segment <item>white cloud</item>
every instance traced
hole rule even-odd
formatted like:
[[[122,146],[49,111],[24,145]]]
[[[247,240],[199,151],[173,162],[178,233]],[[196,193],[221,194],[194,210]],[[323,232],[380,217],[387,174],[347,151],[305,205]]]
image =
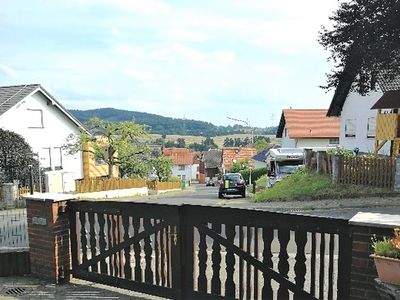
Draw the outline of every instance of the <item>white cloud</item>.
[[[190,42],[203,42],[207,40],[208,39],[208,35],[204,33],[199,31],[195,31],[179,28],[175,28],[173,29],[168,31],[164,34],[167,39],[170,39],[175,41]]]
[[[155,77],[153,73],[145,71],[141,71],[129,69],[128,69],[124,71],[124,75],[125,74],[130,77],[140,80],[145,81],[151,81],[155,80]]]
[[[170,13],[171,9],[169,5],[163,1],[157,0],[144,0],[146,1],[140,0],[105,0],[113,5],[119,6],[124,9],[125,9],[146,15],[166,14]]]

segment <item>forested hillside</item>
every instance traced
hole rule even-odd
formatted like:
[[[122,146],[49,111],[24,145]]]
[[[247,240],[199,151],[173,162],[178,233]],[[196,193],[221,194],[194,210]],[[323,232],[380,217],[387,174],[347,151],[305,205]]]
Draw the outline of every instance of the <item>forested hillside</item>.
[[[102,109],[82,110],[69,110],[79,121],[84,122],[93,117],[97,117],[104,120],[113,121],[129,121],[133,120],[137,123],[149,126],[149,130],[153,133],[169,135],[173,134],[180,135],[209,136],[214,136],[234,134],[249,132],[249,129],[242,126],[243,125],[225,126],[216,126],[211,123],[202,121],[183,119],[178,119],[142,112],[122,110],[111,108],[100,108]],[[277,127],[270,127],[268,128],[254,128],[254,134],[262,135],[263,134],[275,134]]]

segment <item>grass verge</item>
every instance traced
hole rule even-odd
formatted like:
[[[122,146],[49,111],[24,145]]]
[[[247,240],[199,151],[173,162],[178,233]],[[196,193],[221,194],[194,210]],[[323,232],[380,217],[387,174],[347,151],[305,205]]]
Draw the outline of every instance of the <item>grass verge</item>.
[[[308,201],[308,200],[352,198],[367,196],[376,196],[396,194],[396,193],[383,189],[379,188],[356,185],[332,185],[330,176],[316,174],[315,172],[311,172],[301,169],[296,172],[275,185],[271,188],[262,190],[254,195],[252,199],[256,202],[277,201],[297,201],[301,200]]]

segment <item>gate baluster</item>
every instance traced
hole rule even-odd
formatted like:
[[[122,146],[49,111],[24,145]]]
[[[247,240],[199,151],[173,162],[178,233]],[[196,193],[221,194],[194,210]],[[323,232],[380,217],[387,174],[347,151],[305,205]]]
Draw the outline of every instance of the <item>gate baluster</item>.
[[[85,263],[87,260],[87,246],[86,227],[86,213],[81,211],[79,213],[79,217],[81,225],[81,240],[82,258],[82,263]],[[87,272],[87,269],[86,270]]]
[[[212,249],[212,267],[213,273],[211,283],[211,291],[213,294],[220,295],[221,293],[220,269],[221,259],[221,248],[220,244],[216,241],[214,239]],[[221,224],[212,223],[212,230],[214,230],[217,234],[221,234]]]
[[[166,286],[165,266],[165,260],[166,262],[165,255],[165,244],[166,246],[165,239],[166,230],[164,227],[160,232],[160,240],[161,258],[161,286]]]
[[[146,265],[145,270],[145,281],[148,283],[153,283],[153,274],[151,266],[152,259],[151,254],[152,256],[152,247],[151,242],[150,235],[147,235],[144,239],[144,248]],[[145,218],[144,221],[144,230],[150,229],[152,227],[151,223],[150,218]]]
[[[234,253],[230,250],[226,249],[226,272],[227,276],[225,284],[225,296],[228,297],[235,298],[236,289],[234,281],[235,262],[235,258]],[[225,228],[227,241],[233,245],[234,243],[234,239],[236,234],[235,229],[235,225],[226,225]]]
[[[207,258],[207,253],[206,234],[203,232],[198,230],[199,234],[199,242],[198,263],[198,268],[199,272],[198,281],[198,291],[205,292],[207,292],[207,283],[206,270],[207,264],[206,266]],[[199,224],[199,226],[207,226],[207,224],[201,223],[203,224]]]
[[[290,239],[290,231],[287,229],[279,229],[278,233],[278,237],[280,245],[278,268],[280,275],[285,278],[288,278],[288,274],[289,266],[288,259],[289,257],[287,251],[287,246]],[[287,288],[284,284],[280,284],[279,286],[278,293],[278,299],[289,299],[289,292]]]
[[[310,290],[310,294],[315,297],[316,291],[315,285],[316,281],[316,233],[314,232],[312,232],[311,237],[311,277],[310,281],[311,283]]]
[[[239,299],[243,299],[244,293],[244,260],[241,258],[239,258]],[[243,226],[239,226],[239,248],[242,250],[244,250],[244,228]]]
[[[262,237],[263,235],[263,247],[264,245],[263,252],[263,264],[270,268],[273,268],[272,255],[271,247],[274,236],[274,231],[272,228],[268,227],[269,228],[264,227]],[[263,273],[264,282],[263,284],[262,295],[262,299],[272,299],[273,295],[273,292],[271,282],[271,278],[265,273]]]
[[[321,232],[320,235],[320,264],[319,283],[319,298],[322,299],[324,298],[324,285],[325,265],[325,233]]]
[[[113,228],[113,238],[114,242],[113,244],[114,246],[118,244],[118,235],[119,237],[118,230],[118,224],[117,220],[118,216],[114,215],[112,216]],[[116,277],[120,276],[119,271],[119,253],[115,253],[114,256],[114,276],[116,276]]]
[[[142,280],[141,260],[141,250],[140,241],[137,242],[133,244],[133,245],[135,260],[135,281],[141,282]],[[133,227],[134,231],[133,236],[135,236],[139,234],[140,226],[140,218],[136,216],[133,220]]]
[[[112,215],[108,215],[107,217],[108,227],[108,240],[109,238],[108,245],[108,249],[112,249],[114,244],[113,241],[114,241],[113,228],[113,224],[112,220],[113,216]],[[111,254],[109,257],[109,272],[111,276],[114,276],[114,254]]]
[[[88,215],[89,219],[90,233],[90,242],[91,254],[91,258],[94,258],[96,255],[96,242],[94,220],[94,214],[93,212],[89,212]],[[97,264],[97,263],[91,266],[91,271],[96,272],[98,271]]]
[[[295,272],[295,279],[296,285],[301,289],[305,288],[304,287],[305,278],[306,270],[306,264],[305,247],[307,240],[307,232],[298,229],[295,233],[295,240],[297,248],[295,259],[296,260],[294,268]],[[294,293],[294,298],[298,300],[296,293]]]
[[[254,227],[254,257],[258,260],[259,260],[259,256],[258,241],[259,236],[258,235],[259,231],[257,227]],[[253,299],[258,299],[258,269],[253,267],[254,271],[254,293]]]
[[[130,254],[131,249],[130,244],[128,247],[124,248],[124,273],[124,277],[128,279],[132,279],[132,274]],[[129,233],[130,221],[130,217],[128,216],[122,216],[123,220],[124,236],[124,241],[129,239]]]
[[[97,215],[99,226],[99,243],[100,253],[102,253],[104,252],[106,248],[105,234],[105,223],[104,214],[100,213],[97,214]],[[107,265],[105,259],[102,259],[100,262],[100,272],[103,274],[107,274]]]
[[[246,263],[246,299],[251,299],[251,265],[247,260]],[[247,252],[250,256],[251,254],[251,246],[252,234],[251,227],[247,226],[247,233],[246,237],[247,245]]]
[[[161,231],[159,231],[155,233],[155,243],[154,241],[155,247],[155,273],[156,285],[160,285],[161,282],[160,277],[160,239]],[[156,219],[153,219],[153,225],[160,223],[160,220]]]
[[[334,269],[333,271],[334,257],[334,248],[335,236],[332,232],[330,235],[329,246],[329,270],[328,275],[329,273],[328,280],[328,298],[329,300],[333,299],[333,277]]]

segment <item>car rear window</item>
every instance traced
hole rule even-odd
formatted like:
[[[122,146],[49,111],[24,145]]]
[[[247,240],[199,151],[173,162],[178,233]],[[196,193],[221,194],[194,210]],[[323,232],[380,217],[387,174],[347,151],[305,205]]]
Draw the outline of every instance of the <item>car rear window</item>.
[[[240,180],[240,175],[232,174],[228,175],[225,175],[225,179],[228,180],[233,180],[237,181]]]

